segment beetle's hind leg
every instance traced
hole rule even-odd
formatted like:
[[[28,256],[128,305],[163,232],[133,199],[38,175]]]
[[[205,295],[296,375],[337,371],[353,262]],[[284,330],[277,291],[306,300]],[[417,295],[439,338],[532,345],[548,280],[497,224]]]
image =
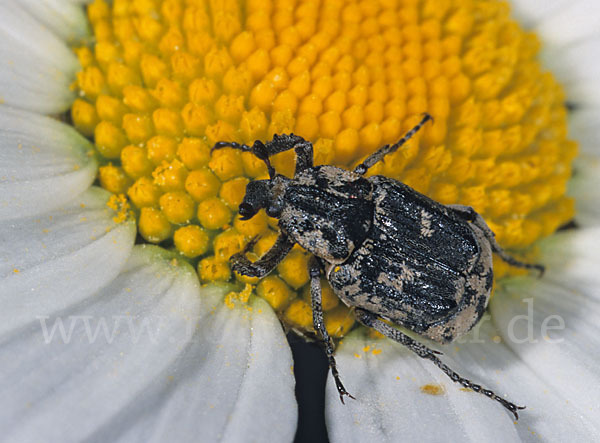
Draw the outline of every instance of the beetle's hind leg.
[[[431,361],[449,377],[453,381],[460,384],[464,387],[484,395],[498,402],[513,414],[516,420],[518,420],[518,410],[524,409],[524,406],[519,406],[499,396],[492,391],[461,376],[445,364],[436,356],[439,352],[432,350],[382,321],[378,316],[370,312],[360,309],[356,309],[356,315],[359,322],[368,327],[372,327],[385,336],[405,346],[420,357]]]
[[[385,155],[392,153],[399,149],[405,143],[417,133],[426,122],[433,119],[431,115],[425,113],[421,121],[403,136],[397,143],[390,145],[389,144],[384,146],[366,158],[364,162],[356,166],[353,172],[362,175],[366,173],[369,168],[383,159]]]
[[[499,246],[495,239],[495,236],[493,232],[489,227],[481,215],[476,212],[472,207],[463,205],[447,205],[447,207],[453,210],[459,216],[467,221],[471,222],[481,230],[490,244],[493,252],[497,254],[504,261],[512,266],[528,269],[536,269],[540,274],[540,276],[544,274],[545,268],[543,265],[523,262],[511,256]]]
[[[310,260],[309,265],[310,284],[314,329],[322,336],[328,361],[340,398],[341,402],[344,403],[344,395],[354,399],[352,395],[347,392],[340,379],[334,356],[333,340],[329,335],[325,326],[322,305],[322,295],[320,279],[320,267],[314,255]]]
[[[280,233],[274,245],[261,257],[257,261],[252,262],[246,257],[246,253],[252,248],[258,239],[257,237],[247,244],[244,251],[233,255],[230,260],[231,266],[233,270],[245,276],[254,277],[263,277],[270,273],[285,257],[293,247],[294,243],[290,241],[286,234]]]

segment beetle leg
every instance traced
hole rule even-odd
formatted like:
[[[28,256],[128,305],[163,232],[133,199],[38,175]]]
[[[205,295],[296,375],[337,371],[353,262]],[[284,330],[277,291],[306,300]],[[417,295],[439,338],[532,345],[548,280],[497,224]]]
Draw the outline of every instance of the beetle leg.
[[[385,155],[395,152],[399,148],[417,133],[426,122],[433,119],[430,114],[425,113],[421,121],[409,131],[396,143],[392,145],[385,145],[365,159],[363,163],[357,165],[353,172],[362,175],[366,173],[369,168],[383,159]]]
[[[268,142],[267,145],[268,149],[273,152],[271,155],[288,150],[294,149],[296,154],[296,160],[295,175],[304,170],[313,166],[313,148],[312,144],[301,137],[293,134],[288,135],[275,135],[272,141]]]
[[[252,147],[245,144],[241,144],[234,142],[230,142],[222,141],[216,142],[211,150],[211,154],[215,150],[221,149],[226,147],[230,147],[234,149],[240,150],[244,152],[250,152],[260,159],[264,161],[266,165],[270,178],[273,179],[276,173],[270,162],[269,158],[265,145],[260,141],[258,140],[254,142]]]
[[[352,395],[347,392],[340,379],[334,356],[334,352],[333,341],[329,335],[325,326],[322,305],[322,295],[320,279],[320,267],[314,255],[310,260],[309,265],[309,272],[311,280],[310,285],[314,328],[322,337],[329,364],[342,404],[344,403],[344,395],[354,399]]]
[[[471,222],[475,222],[477,218],[478,214],[471,206],[456,204],[450,204],[445,206],[452,210],[456,213],[456,214],[466,221]],[[489,230],[489,226],[487,229]]]
[[[245,144],[240,144],[235,142],[219,141],[220,142],[216,142],[214,146],[212,147],[211,152],[215,150],[221,149],[226,147],[230,147],[234,149],[240,150],[244,152],[252,152],[252,148],[249,146]]]
[[[313,152],[313,147],[311,143],[307,141],[303,141],[295,146],[296,158],[295,176],[300,172],[306,169],[313,167],[313,159],[314,161]]]
[[[313,166],[313,148],[312,144],[301,137],[293,134],[283,134],[281,135],[274,135],[273,139],[265,144],[268,155],[272,155],[289,150],[294,149],[296,154],[296,160],[295,175],[304,170]]]
[[[276,154],[289,150],[294,149],[296,153],[296,163],[295,174],[313,166],[313,148],[312,144],[301,137],[293,134],[285,134],[279,135],[275,134],[272,140],[264,144],[259,140],[255,141],[252,147],[234,142],[226,142],[222,141],[215,143],[211,151],[228,147],[240,150],[244,152],[251,152],[257,157],[265,162],[271,179],[275,176],[275,171],[270,162],[269,157]]]
[[[255,237],[246,247],[242,252],[233,255],[230,260],[231,266],[233,270],[245,276],[254,277],[263,277],[271,272],[285,257],[293,247],[294,243],[290,241],[286,234],[280,233],[274,245],[261,257],[256,262],[251,262],[245,255],[256,242],[259,237]]]
[[[453,210],[458,215],[465,220],[471,222],[476,226],[481,229],[489,243],[493,252],[497,254],[502,260],[511,265],[516,267],[528,269],[534,269],[538,271],[542,277],[546,268],[542,265],[523,262],[511,256],[499,246],[495,239],[495,236],[493,232],[489,227],[481,215],[476,212],[472,207],[463,205],[447,205],[447,207]]]
[[[420,357],[431,361],[449,377],[453,381],[460,384],[466,388],[482,394],[498,402],[513,414],[516,420],[518,420],[518,410],[524,409],[524,406],[519,406],[499,396],[492,391],[461,376],[441,361],[436,355],[441,353],[433,350],[411,338],[397,329],[392,327],[384,322],[376,315],[362,309],[356,309],[356,315],[359,322],[368,327],[371,327],[385,336],[405,346]]]

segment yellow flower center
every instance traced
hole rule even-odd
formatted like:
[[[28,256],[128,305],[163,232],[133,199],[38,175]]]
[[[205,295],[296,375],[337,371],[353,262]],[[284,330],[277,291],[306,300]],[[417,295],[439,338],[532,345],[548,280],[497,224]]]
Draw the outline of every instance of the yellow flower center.
[[[209,152],[216,141],[251,142],[270,139],[275,133],[297,133],[315,144],[315,163],[351,167],[383,144],[394,142],[427,111],[436,119],[407,145],[371,169],[370,173],[391,176],[445,204],[459,203],[473,206],[485,218],[504,248],[523,250],[573,217],[573,203],[564,195],[577,145],[566,139],[566,112],[563,92],[550,74],[543,72],[536,58],[539,42],[510,19],[506,2],[467,0],[307,0],[303,1],[163,0],[97,0],[88,6],[88,16],[94,30],[95,45],[75,49],[83,68],[75,81],[80,96],[72,106],[72,120],[82,133],[93,136],[102,164],[99,174],[100,185],[118,195],[126,195],[137,218],[139,232],[146,241],[173,248],[196,265],[201,282],[240,280],[241,295],[227,300],[247,299],[249,285],[291,324],[311,330],[306,252],[296,247],[278,267],[277,272],[261,280],[231,274],[228,259],[255,236],[261,236],[250,255],[261,256],[275,241],[278,223],[263,212],[245,222],[236,214],[249,180],[266,177],[265,164],[249,154],[229,149]],[[338,337],[352,327],[352,317],[325,285],[324,304],[328,329]],[[293,151],[276,155],[272,162],[279,172],[291,176],[294,166]],[[121,197],[112,203],[129,212],[127,202]],[[504,275],[508,270],[499,263],[495,275]]]

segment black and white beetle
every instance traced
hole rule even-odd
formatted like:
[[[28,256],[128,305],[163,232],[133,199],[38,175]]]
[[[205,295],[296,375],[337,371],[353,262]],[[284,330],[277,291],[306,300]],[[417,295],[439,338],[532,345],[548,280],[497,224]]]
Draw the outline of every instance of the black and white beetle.
[[[242,219],[248,220],[263,208],[269,216],[277,218],[280,232],[274,246],[254,263],[245,256],[256,239],[242,252],[231,257],[231,267],[245,276],[263,277],[271,272],[297,243],[313,254],[309,267],[314,328],[323,338],[329,363],[340,397],[349,396],[340,379],[333,353],[333,343],[324,325],[321,298],[320,274],[322,269],[337,296],[347,305],[354,308],[359,322],[404,345],[421,357],[430,360],[455,382],[499,402],[518,418],[518,410],[522,408],[454,372],[435,355],[439,354],[382,321],[386,319],[439,343],[447,343],[467,332],[480,320],[488,303],[493,280],[492,251],[510,265],[543,271],[543,266],[520,262],[505,253],[495,241],[494,235],[481,216],[468,206],[440,204],[398,181],[382,176],[363,177],[369,168],[403,145],[432,117],[427,115],[396,144],[384,146],[351,171],[328,165],[313,166],[313,145],[297,135],[277,135],[269,142],[255,141],[252,147],[232,142],[217,142],[212,150],[228,147],[252,153],[265,162],[270,179],[249,182],[239,210]],[[270,163],[269,156],[294,148],[297,157],[294,178],[290,179],[277,173]]]

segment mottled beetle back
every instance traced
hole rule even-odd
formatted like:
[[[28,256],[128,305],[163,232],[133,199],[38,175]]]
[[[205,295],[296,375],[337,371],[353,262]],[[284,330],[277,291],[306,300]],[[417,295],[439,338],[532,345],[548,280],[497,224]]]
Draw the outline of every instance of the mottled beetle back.
[[[402,183],[380,176],[368,178],[373,185],[374,217],[368,237],[343,265],[333,267],[329,275],[329,281],[340,298],[349,305],[370,308],[381,316],[437,341],[447,342],[468,331],[479,320],[486,306],[492,282],[491,253],[481,254],[481,247],[477,234],[470,225],[461,220],[444,206],[414,191]],[[486,287],[483,294],[469,287],[469,279],[473,274],[480,275],[485,279]],[[473,308],[473,313],[458,319],[460,324],[451,323],[453,318],[458,317],[468,307]],[[451,327],[446,332],[434,327],[440,324]]]

